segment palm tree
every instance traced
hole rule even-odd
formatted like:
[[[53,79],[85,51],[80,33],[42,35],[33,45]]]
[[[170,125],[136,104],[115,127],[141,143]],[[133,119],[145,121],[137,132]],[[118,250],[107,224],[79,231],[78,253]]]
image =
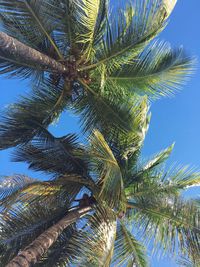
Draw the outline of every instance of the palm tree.
[[[147,99],[138,97],[145,94],[153,98],[172,93],[192,71],[193,60],[186,56],[182,48],[173,50],[165,43],[157,41],[151,42],[164,28],[173,6],[169,6],[167,1],[139,0],[118,11],[118,19],[110,17],[107,0],[76,0],[0,1],[1,20],[4,32],[0,33],[0,70],[2,74],[23,78],[32,78],[33,90],[31,94],[21,98],[19,102],[11,106],[3,117],[0,127],[0,149],[21,145],[16,152],[15,160],[29,162],[30,168],[43,171],[52,175],[52,180],[44,182],[33,180],[26,177],[11,177],[2,182],[1,189],[0,258],[3,265],[12,264],[12,258],[20,266],[29,266],[33,263],[37,266],[64,266],[72,264],[83,266],[97,266],[122,265],[126,263],[130,266],[146,266],[144,249],[137,239],[139,234],[132,235],[140,228],[143,238],[153,239],[154,235],[156,244],[171,252],[177,246],[183,254],[199,253],[199,210],[194,201],[186,202],[179,197],[180,190],[199,183],[199,173],[191,173],[183,169],[167,174],[158,168],[170,153],[171,147],[156,156],[144,165],[138,165],[138,159],[149,121]],[[47,127],[66,108],[72,110],[81,117],[84,132],[92,132],[88,147],[79,146],[74,135],[55,138],[47,131]],[[82,209],[72,210],[74,200],[86,190],[94,195],[97,203],[94,207],[90,205]],[[55,234],[52,242],[46,242],[52,229]],[[80,221],[80,210],[85,216]],[[134,223],[134,231],[129,226]],[[34,244],[39,244],[39,252]]]
[[[41,171],[52,175],[52,179],[45,182],[30,179],[26,177],[11,177],[2,180],[1,205],[0,244],[1,252],[0,260],[3,265],[16,266],[11,264],[16,260],[19,266],[31,266],[32,262],[37,266],[147,266],[144,244],[152,244],[161,251],[187,255],[199,255],[200,228],[199,223],[199,204],[194,200],[184,200],[180,194],[186,188],[200,184],[200,173],[184,168],[174,168],[168,171],[163,168],[163,164],[172,151],[173,145],[162,151],[146,161],[140,161],[140,153],[149,122],[148,103],[146,97],[142,101],[139,97],[138,103],[134,105],[132,125],[132,130],[126,133],[113,129],[104,132],[104,136],[96,129],[89,138],[89,144],[84,147],[77,143],[75,137],[70,135],[60,138],[55,138],[47,131],[43,131],[42,135],[37,136],[27,144],[18,148],[14,155],[14,161],[26,161],[31,169]],[[48,236],[52,226],[56,228],[63,219],[69,221],[71,212],[73,213],[74,200],[82,195],[84,191],[94,195],[97,202],[94,206],[87,206],[92,209],[80,220],[78,215],[75,223],[73,216],[72,225],[59,229],[62,231],[54,232],[53,242],[48,242],[48,238],[52,239],[52,235]],[[18,262],[21,254],[24,261],[28,258],[26,253],[27,249],[34,260],[27,265]],[[37,244],[40,249],[36,249],[33,244]],[[41,257],[34,257],[34,255],[41,255]]]
[[[158,0],[135,0],[116,11],[117,17],[112,13],[107,0],[33,0],[0,1],[1,26],[4,32],[0,32],[0,74],[6,74],[10,77],[27,78],[32,78],[33,91],[20,99],[17,103],[11,105],[1,119],[0,132],[0,148],[3,149],[26,143],[39,133],[58,117],[61,112],[66,109],[71,110],[80,116],[84,131],[90,131],[95,128],[101,130],[111,126],[120,128],[125,131],[130,129],[129,109],[133,107],[127,100],[135,93],[141,95],[145,94],[156,97],[170,94],[177,89],[192,70],[193,59],[187,56],[182,48],[172,50],[168,44],[158,41],[151,42],[164,28],[176,1]]]

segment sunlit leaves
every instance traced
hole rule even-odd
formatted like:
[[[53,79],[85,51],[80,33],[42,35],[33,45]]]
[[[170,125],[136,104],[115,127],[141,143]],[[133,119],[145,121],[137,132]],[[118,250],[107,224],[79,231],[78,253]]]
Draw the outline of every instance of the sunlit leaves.
[[[118,224],[117,230],[117,234],[115,244],[114,256],[113,261],[114,266],[124,266],[124,264],[128,264],[125,266],[133,266],[144,267],[148,266],[147,263],[145,253],[145,249],[126,227],[122,222]]]
[[[133,104],[130,110],[130,121],[131,125],[130,129],[125,132],[116,130],[106,129],[102,131],[105,137],[109,144],[112,148],[113,152],[117,159],[122,160],[126,160],[135,154],[137,154],[141,148],[143,144],[144,139],[148,130],[150,119],[148,99],[146,97],[142,98],[137,98],[136,95],[134,99],[130,99],[133,103]]]
[[[147,170],[149,171],[156,167],[168,159],[171,154],[172,151],[174,147],[174,144],[172,144],[172,145],[157,154],[148,161],[146,162],[142,168],[143,171]]]
[[[164,10],[165,9],[167,17],[169,17],[175,6],[177,2],[177,0],[162,0],[161,3],[161,8],[162,6]]]
[[[122,66],[120,70],[112,74],[107,78],[113,82],[113,86],[118,85],[122,86],[128,90],[135,92],[142,95],[145,94],[156,97],[170,95],[177,91],[180,87],[193,71],[194,60],[186,55],[182,48],[177,49],[175,50],[171,49],[169,45],[165,43],[157,41],[146,48],[132,64]]]
[[[0,182],[0,206],[2,202],[2,201],[15,192],[23,188],[28,185],[32,184],[32,183],[36,182],[36,180],[32,178],[26,177],[28,176],[18,175],[15,175],[11,176],[1,177]]]
[[[93,61],[93,57],[95,56],[95,49],[94,45],[98,43],[98,41],[102,39],[103,31],[105,23],[106,14],[107,10],[107,4],[108,6],[107,0],[84,0],[80,1],[75,1],[77,8],[78,12],[80,12],[80,29],[77,35],[76,42],[81,44],[83,46],[82,57],[81,61],[85,61],[87,62],[88,60]]]
[[[167,168],[161,167],[158,163],[157,167],[146,169],[147,170],[141,169],[137,169],[133,170],[132,175],[127,180],[126,187],[125,191],[128,198],[133,199],[139,197],[152,196],[150,195],[155,194],[158,196],[164,196],[162,197],[171,196],[176,196],[181,194],[182,190],[185,190],[191,187],[199,186],[200,182],[200,173],[194,169],[190,169],[189,167],[174,167],[168,170],[165,169]]]
[[[111,128],[116,128],[122,131],[126,132],[130,130],[132,126],[132,109],[134,105],[131,100],[134,100],[134,97],[130,100],[122,90],[114,87],[108,86],[105,88],[101,88],[101,84],[95,81],[94,84],[88,85],[81,81],[84,92],[82,96],[81,94],[73,104],[72,102],[72,108],[75,113],[81,118],[80,121],[83,127],[84,132],[91,132],[94,128],[98,129],[105,134],[105,129]]]
[[[165,252],[169,251],[175,253],[175,251],[179,250],[186,254],[192,251],[198,254],[200,250],[199,244],[200,234],[200,227],[199,222],[200,211],[198,207],[196,207],[195,203],[191,201],[182,200],[181,198],[171,197],[159,197],[157,194],[154,198],[152,195],[142,198],[138,198],[133,205],[138,212],[134,215],[136,224],[138,228],[143,234],[147,241],[154,240],[154,245],[161,249],[162,247]]]
[[[94,171],[96,171],[98,176],[98,180],[97,182],[100,188],[100,192],[98,196],[101,200],[106,201],[107,205],[113,208],[119,209],[124,203],[123,181],[121,171],[119,166],[113,154],[101,133],[95,130],[93,134],[90,138],[90,144],[89,155],[94,165]]]
[[[177,197],[183,189],[199,184],[199,173],[182,168],[169,173],[160,168],[171,152],[172,146],[158,154],[144,164],[139,164],[138,159],[149,124],[150,117],[148,113],[149,101],[146,95],[155,97],[172,94],[192,72],[192,60],[184,53],[182,48],[174,50],[164,43],[157,42],[149,44],[163,29],[176,1],[171,2],[156,0],[133,1],[124,8],[117,11],[117,16],[110,16],[107,0],[70,0],[6,1],[0,0],[1,18],[4,30],[21,41],[67,66],[73,59],[76,76],[71,73],[52,73],[48,76],[37,66],[33,66],[40,78],[31,96],[21,98],[19,102],[9,107],[2,120],[0,132],[0,149],[21,145],[15,155],[17,161],[27,162],[30,168],[50,174],[55,178],[50,181],[30,181],[21,177],[8,180],[0,184],[1,215],[0,234],[1,239],[0,248],[1,252],[0,259],[3,264],[39,234],[63,217],[81,190],[88,190],[97,200],[93,213],[85,218],[79,228],[71,227],[62,234],[52,248],[40,261],[45,266],[64,266],[74,264],[76,259],[84,266],[110,266],[114,252],[114,264],[132,266],[146,266],[143,248],[128,229],[126,223],[128,219],[136,223],[137,229],[142,228],[142,236],[152,240],[155,236],[155,243],[172,252],[180,250],[186,254],[199,253],[199,212],[196,202],[186,202]],[[47,126],[55,120],[67,106],[81,117],[84,133],[91,133],[89,144],[84,148],[78,144],[74,134],[55,139],[47,130]],[[10,57],[5,59],[1,55],[0,60],[1,73],[9,73],[13,76],[28,78],[33,74],[33,70],[18,59]],[[116,221],[120,222],[117,228],[117,236],[116,243]]]
[[[128,5],[125,9],[119,10],[118,19],[115,18],[110,20],[108,19],[106,32],[104,37],[100,43],[98,49],[98,53],[97,53],[99,62],[95,62],[94,66],[89,66],[85,69],[105,64],[109,72],[112,70],[119,69],[122,65],[127,63],[138,55],[145,47],[162,29],[164,25],[165,19],[159,19],[158,16],[160,15],[159,10],[159,1],[144,0],[142,1],[136,1],[132,4]]]

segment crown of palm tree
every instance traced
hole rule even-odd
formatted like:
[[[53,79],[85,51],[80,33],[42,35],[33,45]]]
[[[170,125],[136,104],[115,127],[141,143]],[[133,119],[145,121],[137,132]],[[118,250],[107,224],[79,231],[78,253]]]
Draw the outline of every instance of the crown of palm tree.
[[[105,137],[97,130],[92,133],[87,146],[79,146],[73,137],[69,136],[60,138],[55,138],[46,131],[28,144],[19,148],[14,155],[15,161],[26,161],[31,169],[42,171],[52,175],[53,179],[43,182],[21,176],[7,177],[2,180],[2,188],[0,192],[1,206],[1,262],[6,265],[17,253],[31,242],[46,229],[57,222],[63,217],[73,204],[76,197],[86,190],[95,196],[97,203],[92,212],[65,229],[54,244],[35,266],[71,266],[75,265],[88,266],[147,266],[144,245],[154,242],[155,247],[167,252],[182,254],[186,256],[199,255],[199,204],[194,200],[187,201],[183,199],[180,194],[186,188],[200,184],[200,174],[187,168],[176,168],[166,171],[162,166],[171,153],[173,145],[162,151],[146,161],[141,161],[139,156],[147,127],[148,113],[144,113],[143,102],[136,105],[134,114],[136,114],[134,128],[127,135],[119,131],[110,140],[110,133],[105,134]]]
[[[0,73],[10,75],[8,77],[33,78],[33,91],[8,108],[7,112],[3,115],[0,130],[0,148],[3,149],[25,143],[30,140],[57,118],[62,111],[66,109],[71,110],[80,116],[84,131],[90,131],[95,128],[101,131],[109,126],[120,128],[125,131],[131,128],[129,112],[134,104],[129,99],[134,99],[135,94],[156,97],[171,94],[178,89],[184,80],[191,73],[193,60],[185,54],[182,48],[172,49],[168,44],[157,41],[151,42],[165,27],[167,18],[172,10],[175,1],[149,0],[133,1],[113,14],[107,0],[60,1],[54,0],[29,0],[11,1],[0,1],[1,23],[4,32],[0,32]],[[163,6],[166,11],[167,15],[163,11]]]

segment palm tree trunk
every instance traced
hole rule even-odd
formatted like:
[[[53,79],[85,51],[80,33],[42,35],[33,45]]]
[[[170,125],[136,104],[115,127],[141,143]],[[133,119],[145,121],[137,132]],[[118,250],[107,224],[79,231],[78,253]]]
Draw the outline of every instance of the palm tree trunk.
[[[92,208],[91,206],[86,206],[88,207],[85,207],[70,211],[68,214],[57,223],[45,231],[23,250],[19,252],[17,256],[10,261],[6,266],[7,267],[29,267],[33,266],[33,264],[37,263],[43,254],[47,252],[49,248],[53,245],[59,236],[63,231],[65,229],[71,224],[75,222],[80,218],[88,213]]]
[[[16,39],[2,32],[0,32],[0,55],[6,56],[12,59],[20,59],[21,63],[26,63],[32,67],[34,68],[38,68],[39,67],[43,69],[48,71],[49,70],[54,71],[61,74],[63,73],[67,73],[67,68],[62,64],[53,59],[46,55],[22,43]]]

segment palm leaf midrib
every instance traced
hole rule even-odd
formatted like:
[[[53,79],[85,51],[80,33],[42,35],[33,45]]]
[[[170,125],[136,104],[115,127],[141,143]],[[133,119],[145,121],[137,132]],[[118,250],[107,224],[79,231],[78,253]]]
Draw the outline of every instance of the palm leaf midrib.
[[[198,231],[199,232],[200,232],[200,228],[196,227],[191,224],[187,223],[182,220],[182,218],[180,218],[180,220],[175,219],[177,218],[172,218],[172,217],[163,212],[159,212],[159,211],[154,209],[143,207],[140,205],[136,203],[128,202],[126,206],[134,209],[138,209],[145,212],[153,214],[158,215],[158,216],[163,218],[163,217],[173,222],[178,225],[182,225],[185,226],[185,227],[190,229],[191,228]]]
[[[49,41],[54,48],[57,54],[62,61],[63,57],[59,50],[57,46],[49,34],[45,29],[37,16],[34,11],[28,3],[27,0],[24,1],[26,2],[24,2],[27,8],[32,15],[39,26],[44,33],[47,37]]]

